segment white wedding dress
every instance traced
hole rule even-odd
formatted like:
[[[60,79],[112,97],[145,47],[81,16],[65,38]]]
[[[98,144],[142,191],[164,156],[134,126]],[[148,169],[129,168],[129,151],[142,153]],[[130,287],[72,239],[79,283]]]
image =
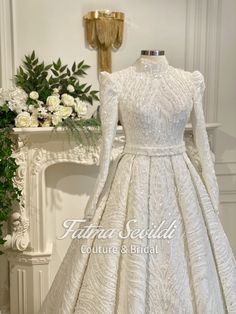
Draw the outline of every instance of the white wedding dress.
[[[86,207],[86,216],[91,218],[90,223],[101,226],[105,229],[113,228],[118,231],[124,231],[128,220],[137,219],[133,227],[147,230],[159,225],[165,220],[165,227],[175,221],[175,233],[171,239],[137,238],[122,238],[117,236],[109,239],[73,239],[39,313],[44,314],[67,314],[71,313],[92,314],[185,314],[213,314],[236,313],[236,262],[231,248],[218,216],[218,187],[207,135],[202,104],[202,98],[205,85],[203,75],[198,71],[190,72],[173,68],[164,57],[158,62],[140,57],[131,67],[112,73],[100,72],[100,88],[102,131],[102,141],[99,173],[94,189]],[[157,252],[149,254],[145,252],[123,253],[119,249],[114,253],[81,253],[81,246],[90,248],[101,247],[155,247]],[[190,117],[191,119],[195,143],[201,168],[198,170],[185,150],[184,129]],[[126,139],[124,151],[111,163],[111,152],[118,119],[122,122]]]

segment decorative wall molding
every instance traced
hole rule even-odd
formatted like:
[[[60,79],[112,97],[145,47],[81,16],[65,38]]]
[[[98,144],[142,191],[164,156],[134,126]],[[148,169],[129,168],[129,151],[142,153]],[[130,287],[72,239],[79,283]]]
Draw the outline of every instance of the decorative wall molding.
[[[220,51],[219,47],[221,47],[220,42],[221,20],[222,3],[220,2],[223,0],[211,0],[207,2],[207,16],[208,16],[206,28],[207,32],[206,41],[206,56],[205,54],[206,61],[205,68],[207,88],[206,91],[206,105],[207,103],[206,117],[209,122],[218,121],[218,108],[219,104],[218,102],[219,80]]]
[[[185,33],[186,31],[185,52],[185,68],[192,71],[197,69],[201,71],[205,74],[204,72],[205,68],[205,63],[206,39],[206,26],[207,4],[208,0],[188,0],[186,4],[187,4],[186,20],[186,26]]]
[[[220,27],[221,5],[221,0],[187,0],[186,4],[187,6],[186,14],[185,45],[185,69],[190,71],[197,70],[201,71],[205,78],[206,84],[206,88],[204,96],[206,120],[209,122],[218,121],[218,93],[219,71],[219,63],[220,57],[219,53],[220,41]]]
[[[235,204],[236,202],[236,190],[222,190],[220,192],[220,196],[221,200],[220,202],[222,205],[227,204]]]
[[[226,160],[222,161],[216,161],[215,166],[216,164],[216,170],[217,176],[235,176],[236,174],[236,161],[229,161]]]
[[[221,184],[222,188],[220,188],[220,202],[222,205],[227,204],[232,204],[236,203],[236,183],[235,185],[236,179],[236,161],[229,161],[225,160],[221,161],[217,160],[215,164],[216,171],[217,177],[221,180]],[[232,187],[228,189],[224,188],[227,187]]]
[[[14,20],[13,16],[14,14],[14,8],[13,10],[14,5],[13,0],[1,0],[0,3],[0,86],[6,88],[13,86],[12,81],[13,76],[15,73],[15,58],[14,47],[15,43],[14,32],[14,24],[13,26]]]

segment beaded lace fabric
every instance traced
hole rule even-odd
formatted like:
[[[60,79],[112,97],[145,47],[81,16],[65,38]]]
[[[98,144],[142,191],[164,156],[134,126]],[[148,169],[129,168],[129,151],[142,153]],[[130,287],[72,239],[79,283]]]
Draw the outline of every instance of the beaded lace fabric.
[[[89,238],[72,241],[41,309],[39,314],[67,314],[71,313],[92,314],[167,314],[213,314],[236,313],[236,262],[231,248],[218,216],[218,187],[206,130],[202,101],[205,85],[203,75],[198,71],[190,72],[172,67],[164,56],[158,62],[140,57],[132,66],[110,74],[106,72],[100,72],[100,90],[102,130],[102,141],[99,174],[85,210],[85,215],[94,225],[126,233],[127,222],[136,219],[130,227],[137,229],[148,230],[165,222],[165,228],[175,222],[174,235],[171,239],[144,237],[123,239],[117,236],[109,239]],[[195,168],[185,149],[184,130],[190,117],[193,127],[194,140],[200,162],[200,172]],[[123,152],[111,162],[111,153],[119,115],[124,130],[126,142]],[[81,247],[119,248],[115,253],[81,253]],[[155,253],[129,252],[131,246],[139,248],[155,248]],[[129,251],[121,253],[120,247],[125,247]]]

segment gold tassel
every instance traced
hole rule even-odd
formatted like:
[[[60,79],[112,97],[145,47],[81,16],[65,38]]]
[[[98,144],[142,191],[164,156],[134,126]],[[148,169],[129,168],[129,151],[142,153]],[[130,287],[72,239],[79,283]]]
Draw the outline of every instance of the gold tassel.
[[[114,48],[118,49],[121,45],[123,40],[124,18],[124,14],[120,12],[112,12],[108,10],[103,11],[93,11],[84,16],[85,24],[86,37],[89,45],[93,48],[98,50],[98,68],[99,72],[103,71],[112,72],[111,57],[111,49]]]

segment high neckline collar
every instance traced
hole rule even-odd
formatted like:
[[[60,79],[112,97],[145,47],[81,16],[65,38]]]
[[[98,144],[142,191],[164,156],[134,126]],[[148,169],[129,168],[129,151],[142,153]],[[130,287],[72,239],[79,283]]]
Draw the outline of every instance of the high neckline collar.
[[[157,77],[168,70],[169,66],[169,63],[165,55],[163,56],[159,56],[158,59],[152,58],[139,57],[134,63],[133,66],[137,72],[143,72],[150,73],[151,76]]]

